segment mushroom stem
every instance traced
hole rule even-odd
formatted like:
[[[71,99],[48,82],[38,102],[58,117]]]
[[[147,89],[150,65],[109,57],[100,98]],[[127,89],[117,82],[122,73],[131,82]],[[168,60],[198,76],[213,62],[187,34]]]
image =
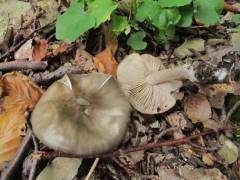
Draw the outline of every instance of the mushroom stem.
[[[193,69],[182,66],[183,67],[178,67],[171,69],[164,69],[159,71],[155,71],[148,75],[146,79],[147,83],[151,84],[149,85],[154,85],[170,81],[175,80],[181,80],[188,79],[191,81],[197,81],[196,76],[195,78],[195,73]]]

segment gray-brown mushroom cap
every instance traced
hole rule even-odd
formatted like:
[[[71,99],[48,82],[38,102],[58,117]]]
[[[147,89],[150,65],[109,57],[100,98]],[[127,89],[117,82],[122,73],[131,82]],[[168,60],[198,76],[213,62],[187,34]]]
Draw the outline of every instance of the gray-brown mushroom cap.
[[[110,150],[118,146],[125,134],[128,125],[130,113],[129,105],[122,92],[119,88],[117,82],[109,75],[98,73],[92,73],[83,75],[75,74],[71,74],[58,81],[54,82],[47,90],[39,101],[34,110],[31,117],[31,121],[34,133],[41,142],[53,149],[69,153],[85,155],[100,153]]]
[[[176,102],[176,98],[171,94],[182,86],[182,82],[177,80],[173,80],[165,82],[158,84],[152,84],[148,82],[147,77],[151,74],[155,72],[159,72],[160,70],[165,68],[159,59],[150,55],[145,54],[140,56],[139,54],[133,53],[125,58],[118,66],[117,74],[117,78],[124,92],[132,106],[139,111],[146,114],[155,114],[164,112],[168,110],[174,106]]]

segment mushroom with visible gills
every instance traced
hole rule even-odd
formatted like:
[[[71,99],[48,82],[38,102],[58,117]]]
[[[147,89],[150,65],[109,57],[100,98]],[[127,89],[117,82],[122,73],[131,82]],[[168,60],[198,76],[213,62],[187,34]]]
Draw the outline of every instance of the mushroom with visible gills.
[[[119,65],[117,72],[117,78],[122,87],[125,94],[128,98],[133,107],[139,111],[146,114],[153,114],[162,113],[168,110],[174,106],[176,102],[176,100],[172,94],[174,92],[178,90],[182,85],[181,79],[188,79],[192,81],[197,81],[194,75],[194,71],[185,67],[178,67],[171,69],[166,69],[161,61],[157,58],[147,54],[141,55],[134,53],[125,58]]]
[[[39,101],[34,110],[31,117],[31,120],[33,131],[37,138],[43,143],[53,149],[68,153],[72,153],[82,155],[88,155],[102,153],[113,149],[118,146],[125,134],[130,118],[130,107],[122,92],[118,86],[118,83],[109,75],[98,73],[92,73],[90,74],[71,74],[67,75],[62,79],[55,82],[50,86]]]

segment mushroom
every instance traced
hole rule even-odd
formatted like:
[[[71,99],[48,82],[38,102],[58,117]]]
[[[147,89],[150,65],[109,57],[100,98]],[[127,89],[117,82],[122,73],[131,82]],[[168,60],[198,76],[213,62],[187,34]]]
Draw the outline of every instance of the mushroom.
[[[177,90],[182,86],[182,82],[178,80],[187,79],[193,81],[197,81],[194,75],[194,71],[192,69],[185,67],[178,67],[171,69],[166,69],[161,61],[157,58],[147,54],[141,55],[134,53],[125,58],[118,67],[117,74],[117,78],[122,87],[125,94],[128,98],[133,107],[139,111],[146,114],[151,114],[162,113],[168,110],[174,106],[176,101],[172,93]]]
[[[33,132],[40,141],[51,148],[68,153],[72,153],[82,155],[88,155],[102,153],[117,147],[124,136],[130,119],[130,107],[125,97],[118,86],[118,83],[109,75],[98,73],[92,73],[88,74],[70,74],[52,84],[47,90],[39,101],[34,110],[31,117]]]

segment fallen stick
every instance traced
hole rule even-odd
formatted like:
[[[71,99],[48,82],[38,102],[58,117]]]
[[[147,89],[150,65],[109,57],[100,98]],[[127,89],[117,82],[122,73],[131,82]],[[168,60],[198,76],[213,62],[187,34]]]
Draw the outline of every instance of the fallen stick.
[[[190,141],[199,137],[208,135],[213,134],[217,132],[231,130],[240,128],[240,125],[235,125],[237,126],[230,126],[222,128],[209,130],[198,133],[190,136],[172,140],[155,143],[151,143],[138,146],[128,149],[121,149],[110,152],[104,153],[102,154],[85,156],[76,154],[72,154],[61,152],[55,152],[57,151],[51,152],[39,152],[43,159],[52,159],[58,157],[78,158],[110,158],[123,155],[124,154],[128,154],[132,152],[136,152],[138,151],[151,149],[156,148],[160,148],[160,147],[177,145],[186,144],[190,142]]]
[[[76,73],[83,73],[83,72],[82,68],[80,68],[76,66],[64,67],[66,66],[62,66],[60,67],[56,70],[52,72],[46,72],[48,71],[41,73],[35,74],[34,73],[32,77],[30,78],[34,79],[32,80],[39,84],[42,84],[50,82],[60,78],[65,74]]]
[[[30,61],[20,60],[16,60],[14,61],[4,62],[0,63],[0,71],[6,71],[23,70],[29,69],[36,70],[43,70],[47,67],[47,63],[46,62]]]

